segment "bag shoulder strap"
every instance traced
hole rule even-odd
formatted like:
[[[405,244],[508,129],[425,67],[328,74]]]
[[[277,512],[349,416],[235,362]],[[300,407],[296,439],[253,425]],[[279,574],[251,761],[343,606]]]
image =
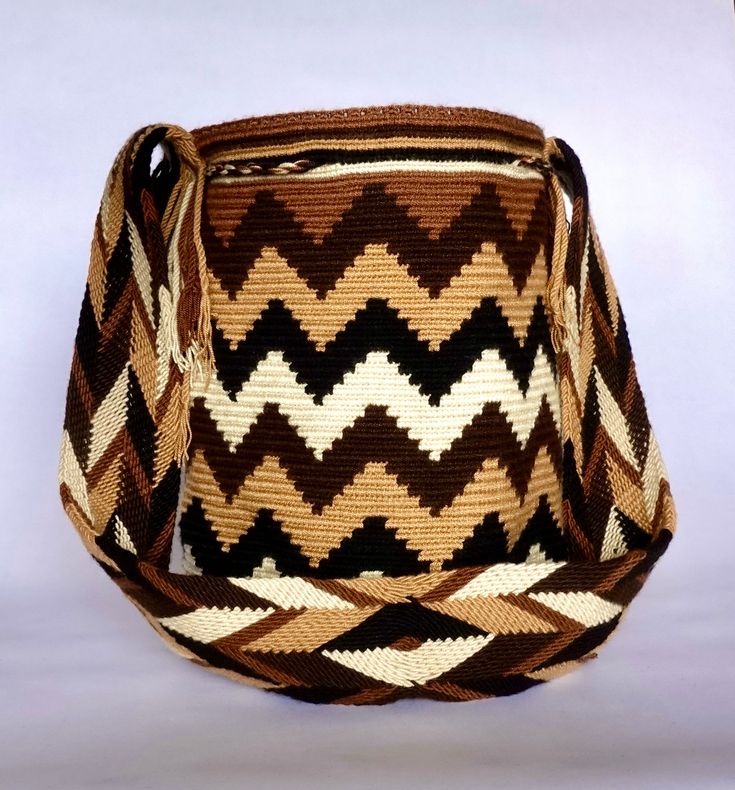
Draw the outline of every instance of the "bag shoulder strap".
[[[675,529],[676,515],[667,474],[639,382],[620,300],[590,210],[588,187],[580,160],[574,151],[562,138],[550,137],[546,142],[541,166],[549,178],[555,221],[555,242],[547,296],[553,318],[552,337],[557,352],[562,408],[562,434],[564,442],[564,513],[575,557],[607,561],[633,548],[642,548],[658,537],[668,541]],[[573,203],[571,219],[567,224],[562,189]]]
[[[137,559],[161,564],[168,561],[177,503],[180,472],[187,448],[189,378],[194,365],[207,365],[211,359],[210,324],[205,287],[206,267],[199,229],[202,209],[203,165],[190,134],[178,126],[154,125],[137,130],[120,149],[107,178],[94,229],[87,280],[76,338],[67,395],[59,474],[62,503],[92,555],[115,568],[120,557],[132,553]],[[165,155],[152,173],[151,156],[158,145]]]
[[[242,602],[242,592],[228,579],[182,576],[168,571],[188,434],[189,384],[193,369],[211,370],[211,343],[204,254],[200,232],[205,168],[190,133],[180,127],[160,124],[139,129],[123,146],[108,176],[94,230],[87,281],[71,367],[59,471],[62,503],[90,553],[151,619],[170,609]],[[543,158],[526,164],[540,167],[549,180],[554,214],[554,246],[548,296],[553,317],[562,407],[564,510],[578,589],[597,589],[601,578],[619,580],[632,572],[640,581],[666,546],[674,530],[675,514],[667,477],[640,390],[623,314],[589,210],[587,186],[580,162],[571,147],[559,138],[548,138]],[[167,155],[151,174],[151,153],[160,144]],[[573,205],[570,223],[566,219],[561,189],[565,189]]]

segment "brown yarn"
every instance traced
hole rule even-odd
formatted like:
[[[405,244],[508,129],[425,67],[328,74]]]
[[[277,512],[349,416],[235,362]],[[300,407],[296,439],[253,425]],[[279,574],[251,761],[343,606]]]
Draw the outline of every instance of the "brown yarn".
[[[463,700],[517,693],[583,664],[608,640],[674,534],[676,516],[667,477],[640,390],[617,294],[590,213],[585,174],[571,146],[529,122],[477,108],[392,105],[265,116],[187,131],[175,126],[149,125],[130,137],[112,164],[97,219],[67,398],[60,471],[61,501],[90,553],[177,653],[231,677],[305,701],[381,705],[405,697]],[[168,568],[177,525],[184,545],[184,573]],[[155,176],[150,174],[150,154],[157,144],[169,150]],[[567,222],[564,191],[573,205]]]

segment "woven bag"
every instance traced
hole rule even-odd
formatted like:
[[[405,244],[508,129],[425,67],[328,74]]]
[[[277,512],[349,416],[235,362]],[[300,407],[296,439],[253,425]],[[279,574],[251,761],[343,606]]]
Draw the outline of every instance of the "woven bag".
[[[313,702],[379,704],[405,697],[465,700],[516,693],[578,667],[608,639],[673,535],[676,510],[639,386],[623,315],[590,212],[584,172],[570,145],[524,120],[481,109],[408,104],[282,114],[220,124],[190,132],[170,124],[145,127],[128,139],[111,168],[99,209],[69,382],[60,469],[62,503],[90,553],[175,651],[194,662],[268,690]]]

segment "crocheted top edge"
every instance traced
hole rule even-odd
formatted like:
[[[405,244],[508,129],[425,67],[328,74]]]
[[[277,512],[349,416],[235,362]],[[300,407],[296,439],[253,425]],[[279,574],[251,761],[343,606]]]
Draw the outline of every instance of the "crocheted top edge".
[[[304,110],[246,117],[193,129],[191,133],[201,156],[206,157],[227,146],[273,142],[277,138],[303,139],[303,135],[320,134],[347,136],[362,134],[379,136],[404,132],[408,134],[423,133],[433,137],[471,135],[497,139],[523,153],[542,153],[545,135],[541,127],[530,121],[511,115],[479,107],[406,103],[347,107],[316,110]]]

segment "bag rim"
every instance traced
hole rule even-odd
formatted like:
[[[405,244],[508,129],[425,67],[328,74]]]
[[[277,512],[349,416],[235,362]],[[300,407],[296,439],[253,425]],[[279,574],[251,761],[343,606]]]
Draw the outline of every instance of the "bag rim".
[[[319,134],[343,138],[359,133],[370,137],[391,134],[401,130],[417,133],[431,130],[434,138],[444,133],[456,136],[463,133],[474,135],[481,134],[488,147],[496,146],[498,150],[512,150],[520,153],[542,153],[545,136],[542,128],[532,121],[510,114],[473,106],[409,103],[393,103],[274,113],[249,116],[195,128],[189,132],[202,158],[209,162],[220,156],[223,147],[248,144],[255,145],[294,138],[303,144],[304,135]]]

